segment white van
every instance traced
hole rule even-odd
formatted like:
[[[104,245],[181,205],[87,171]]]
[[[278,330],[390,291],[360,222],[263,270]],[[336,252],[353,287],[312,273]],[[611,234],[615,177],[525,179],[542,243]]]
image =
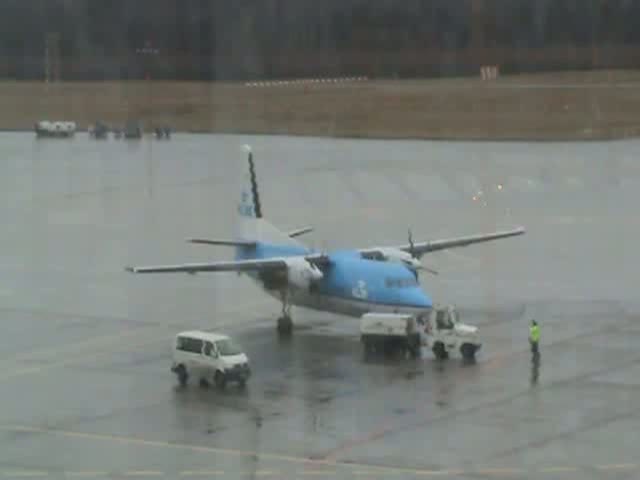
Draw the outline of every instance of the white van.
[[[202,387],[212,383],[220,388],[224,388],[228,381],[235,381],[241,386],[245,385],[251,374],[248,357],[237,344],[233,342],[231,338],[225,335],[200,331],[186,331],[176,335],[173,347],[173,359],[171,370],[176,374],[181,385],[186,385],[189,378],[197,379]]]

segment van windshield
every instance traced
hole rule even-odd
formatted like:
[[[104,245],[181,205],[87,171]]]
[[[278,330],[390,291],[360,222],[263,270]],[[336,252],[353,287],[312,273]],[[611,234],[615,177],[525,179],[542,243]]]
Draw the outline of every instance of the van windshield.
[[[243,352],[239,346],[229,339],[223,339],[225,340],[220,340],[216,342],[216,344],[218,351],[221,356],[229,356],[241,354]]]

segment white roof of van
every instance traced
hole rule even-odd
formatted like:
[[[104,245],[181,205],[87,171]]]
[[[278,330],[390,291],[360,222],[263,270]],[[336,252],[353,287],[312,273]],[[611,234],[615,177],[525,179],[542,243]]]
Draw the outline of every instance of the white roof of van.
[[[207,341],[213,342],[229,338],[227,335],[210,332],[207,332],[199,330],[193,330],[181,332],[176,335],[178,337],[188,337],[195,338]]]

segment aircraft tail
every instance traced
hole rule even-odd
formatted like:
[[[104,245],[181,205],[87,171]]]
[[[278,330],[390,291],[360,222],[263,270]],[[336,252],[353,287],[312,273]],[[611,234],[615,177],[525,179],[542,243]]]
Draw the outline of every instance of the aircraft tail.
[[[251,146],[245,145],[243,149],[247,152],[248,169],[243,178],[241,196],[237,211],[238,217],[236,232],[236,239],[243,242],[268,243],[283,245],[289,245],[302,246],[302,244],[287,233],[282,232],[263,218],[263,206],[261,200],[255,165]]]

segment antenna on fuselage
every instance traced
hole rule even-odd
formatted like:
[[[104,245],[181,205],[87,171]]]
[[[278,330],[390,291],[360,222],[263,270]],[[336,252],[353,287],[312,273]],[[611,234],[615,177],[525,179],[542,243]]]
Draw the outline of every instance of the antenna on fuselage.
[[[412,238],[412,232],[410,228],[408,230],[408,239],[410,247],[410,254],[412,257],[413,258],[417,258],[417,257],[414,250],[414,244]]]

